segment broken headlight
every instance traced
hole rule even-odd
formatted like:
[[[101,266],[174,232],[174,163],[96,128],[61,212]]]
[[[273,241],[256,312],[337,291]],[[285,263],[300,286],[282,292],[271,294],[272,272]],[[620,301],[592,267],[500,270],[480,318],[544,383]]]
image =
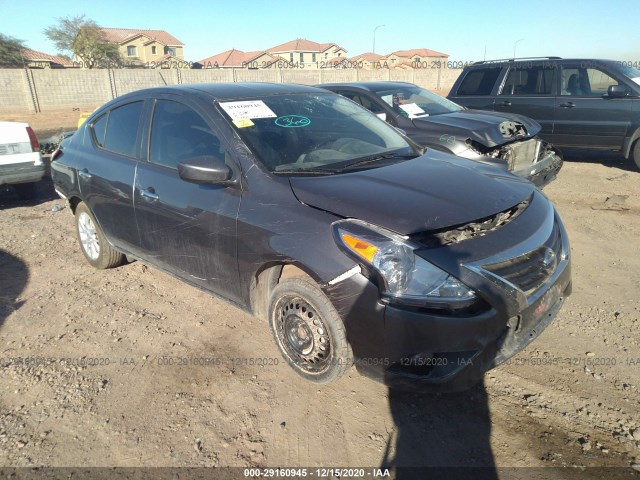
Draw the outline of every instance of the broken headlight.
[[[388,300],[414,305],[439,306],[451,308],[460,308],[468,306],[477,299],[475,292],[455,278],[414,253],[417,246],[412,245],[409,240],[394,233],[358,220],[341,220],[333,224],[335,238],[339,246],[347,253],[361,261],[363,261],[377,273],[381,281],[381,295]]]

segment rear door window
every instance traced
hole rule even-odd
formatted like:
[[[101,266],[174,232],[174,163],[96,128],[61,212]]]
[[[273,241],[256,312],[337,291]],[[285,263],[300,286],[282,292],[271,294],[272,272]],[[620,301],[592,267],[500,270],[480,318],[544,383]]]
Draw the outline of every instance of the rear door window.
[[[551,95],[554,78],[555,69],[551,68],[544,68],[541,66],[526,66],[528,67],[511,68],[501,92],[501,95],[509,95],[520,96],[529,95]]]
[[[463,96],[471,96],[490,95],[492,91],[496,81],[500,74],[501,68],[492,67],[494,68],[483,68],[471,70],[465,77],[458,89],[457,94]]]

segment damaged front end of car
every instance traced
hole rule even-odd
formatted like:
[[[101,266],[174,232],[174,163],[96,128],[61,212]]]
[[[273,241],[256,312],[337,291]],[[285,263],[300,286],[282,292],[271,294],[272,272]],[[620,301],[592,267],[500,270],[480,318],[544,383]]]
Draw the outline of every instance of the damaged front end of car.
[[[536,186],[542,188],[555,179],[563,164],[563,157],[561,152],[552,145],[536,136],[532,137],[528,134],[526,127],[522,123],[513,121],[504,121],[499,126],[500,133],[508,142],[489,146],[471,138],[467,138],[465,142],[469,148],[467,152],[473,155],[502,161],[506,164],[508,171],[532,181]]]

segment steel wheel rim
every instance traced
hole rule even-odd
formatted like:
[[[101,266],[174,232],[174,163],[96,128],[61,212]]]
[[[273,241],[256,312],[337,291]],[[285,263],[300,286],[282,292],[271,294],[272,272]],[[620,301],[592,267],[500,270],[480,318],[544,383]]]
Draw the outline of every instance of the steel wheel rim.
[[[332,355],[332,347],[327,328],[314,307],[300,297],[294,296],[285,296],[278,301],[275,310],[275,328],[278,340],[287,355],[289,361],[304,372],[312,374],[320,374],[328,369]]]
[[[100,247],[97,236],[97,231],[94,223],[88,214],[84,212],[81,212],[78,218],[78,230],[81,244],[84,251],[90,259],[97,260],[100,253]]]

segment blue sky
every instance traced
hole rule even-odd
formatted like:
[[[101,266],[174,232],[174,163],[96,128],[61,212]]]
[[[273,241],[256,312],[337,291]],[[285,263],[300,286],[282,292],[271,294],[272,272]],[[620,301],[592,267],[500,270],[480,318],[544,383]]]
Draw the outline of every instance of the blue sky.
[[[349,57],[372,50],[374,27],[381,25],[376,34],[376,52],[385,54],[399,49],[428,48],[449,54],[451,60],[467,61],[482,60],[486,54],[487,59],[511,57],[517,40],[516,56],[556,55],[566,57],[597,57],[640,62],[640,33],[637,0],[527,1],[450,1],[376,0],[348,2],[344,0],[300,1],[219,0],[199,1],[134,0],[64,1],[0,0],[0,32],[24,40],[29,48],[55,54],[55,49],[42,32],[45,27],[55,24],[57,17],[84,14],[103,27],[165,29],[184,43],[186,60],[196,61],[231,48],[249,51],[265,49],[296,38],[305,38],[319,42],[334,42],[347,49]]]

